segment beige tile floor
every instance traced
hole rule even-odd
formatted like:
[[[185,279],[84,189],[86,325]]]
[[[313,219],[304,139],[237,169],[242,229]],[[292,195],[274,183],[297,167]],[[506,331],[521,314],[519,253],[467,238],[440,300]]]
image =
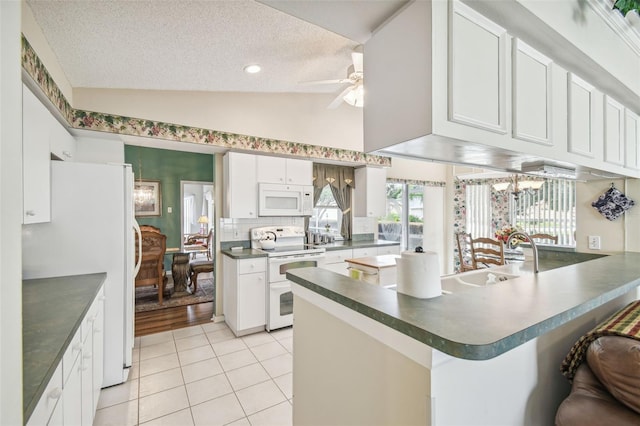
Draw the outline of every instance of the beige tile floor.
[[[94,425],[174,425],[179,426],[196,425],[262,425],[283,426],[292,424],[292,328],[287,328],[268,333],[264,332],[236,338],[224,323],[211,323],[136,338],[131,371],[128,382],[101,390]]]

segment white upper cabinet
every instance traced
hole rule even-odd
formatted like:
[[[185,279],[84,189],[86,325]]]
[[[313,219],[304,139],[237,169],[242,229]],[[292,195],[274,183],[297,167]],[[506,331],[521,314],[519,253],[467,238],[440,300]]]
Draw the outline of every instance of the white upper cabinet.
[[[501,133],[506,133],[506,74],[505,69],[507,31],[460,2],[454,2],[451,23],[449,51],[451,68],[449,75],[450,97],[449,96],[450,120],[484,129]]]
[[[23,85],[23,211],[23,224],[29,224],[47,222],[51,220],[50,158],[49,141],[50,125],[53,118],[46,108],[27,87]]]
[[[278,183],[285,184],[308,185],[312,185],[312,162],[307,160],[303,160],[279,157],[267,156],[257,156],[257,179],[259,183]]]
[[[619,165],[624,165],[624,160],[625,142],[624,140],[625,130],[624,106],[608,96],[604,96],[604,158],[607,162]]]
[[[568,79],[567,98],[567,103],[568,109],[567,113],[568,119],[567,123],[568,151],[577,154],[588,157],[594,157],[594,126],[598,116],[594,113],[596,106],[596,98],[595,88],[591,85],[573,74],[570,74]]]
[[[625,144],[626,150],[625,161],[626,167],[637,170],[640,170],[640,118],[638,115],[627,109],[625,112]]]
[[[552,144],[551,135],[551,80],[552,76],[551,71],[552,61],[520,40],[514,38],[512,46],[512,123],[513,137],[521,140],[545,144]]]
[[[595,85],[562,68],[549,50],[538,51],[530,34],[521,34],[522,40],[507,32],[509,24],[499,16],[493,21],[475,9],[492,9],[469,1],[448,0],[425,2],[410,2],[375,31],[364,47],[364,66],[367,70],[367,97],[364,112],[364,151],[385,155],[392,155],[507,169],[518,168],[520,161],[556,161],[634,177],[640,177],[625,158],[625,138],[622,130],[624,105],[604,101],[604,94],[595,89]],[[522,154],[513,158],[513,152]]]
[[[354,191],[353,214],[357,217],[380,217],[386,215],[386,170],[383,168],[364,167],[355,169],[355,182],[356,186]]]
[[[223,162],[224,184],[225,188],[224,193],[223,216],[230,218],[257,218],[257,202],[256,157],[256,155],[233,152],[229,152],[223,156]]]
[[[51,154],[60,160],[67,161],[72,161],[76,151],[76,140],[63,125],[52,116],[49,140]]]

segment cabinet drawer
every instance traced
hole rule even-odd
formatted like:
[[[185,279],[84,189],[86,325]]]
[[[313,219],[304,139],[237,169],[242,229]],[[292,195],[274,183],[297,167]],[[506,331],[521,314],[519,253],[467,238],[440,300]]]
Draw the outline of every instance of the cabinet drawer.
[[[377,250],[378,255],[395,254],[400,254],[400,246],[398,245],[396,246],[390,246],[378,247]]]
[[[348,250],[330,251],[326,252],[325,259],[325,264],[330,264],[344,262],[346,259],[353,258],[353,250],[347,249]]]
[[[62,389],[62,363],[60,363],[54,372],[40,399],[28,421],[26,426],[35,425],[43,425],[47,424],[52,413],[58,403],[61,403]]]
[[[367,248],[361,248],[353,249],[353,258],[357,258],[375,256],[378,254],[377,249],[376,247],[369,247]]]
[[[238,270],[238,274],[246,274],[251,273],[262,272],[266,270],[266,260],[261,258],[255,259],[247,259],[239,261]]]

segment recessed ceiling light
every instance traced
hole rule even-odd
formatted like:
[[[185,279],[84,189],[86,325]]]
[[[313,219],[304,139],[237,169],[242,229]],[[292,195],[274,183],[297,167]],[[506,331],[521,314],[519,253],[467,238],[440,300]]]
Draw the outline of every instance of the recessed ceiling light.
[[[244,70],[246,73],[253,74],[260,72],[261,68],[258,64],[251,64],[244,67]]]

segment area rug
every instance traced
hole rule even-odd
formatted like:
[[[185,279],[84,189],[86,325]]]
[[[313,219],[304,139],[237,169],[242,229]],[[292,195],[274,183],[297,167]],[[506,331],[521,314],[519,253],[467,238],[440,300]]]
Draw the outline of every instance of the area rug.
[[[178,295],[174,294],[173,282],[170,277],[166,286],[162,305],[158,305],[158,298],[157,289],[152,286],[148,286],[136,288],[135,293],[135,312],[141,312],[150,311],[174,307],[214,301],[214,285],[213,278],[199,279],[197,292],[194,294]]]

